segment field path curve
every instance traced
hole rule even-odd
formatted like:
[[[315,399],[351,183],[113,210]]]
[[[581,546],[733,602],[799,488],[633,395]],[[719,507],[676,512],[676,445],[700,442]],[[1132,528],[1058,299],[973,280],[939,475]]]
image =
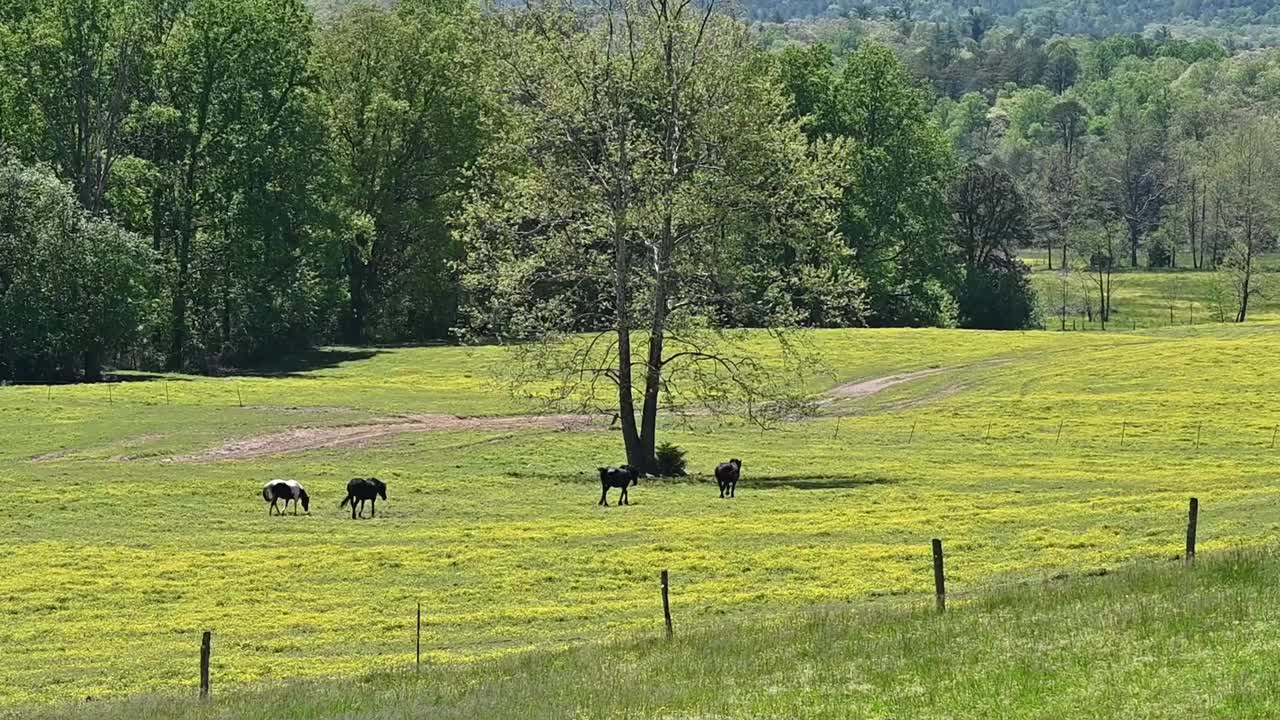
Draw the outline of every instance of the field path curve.
[[[842,384],[828,390],[819,405],[828,405],[840,400],[855,400],[873,396],[893,387],[921,380],[941,374],[975,368],[992,368],[1008,364],[1013,361],[1008,358],[995,358],[963,365],[932,367],[910,372],[899,373]],[[965,383],[955,383],[942,388],[924,397],[900,402],[896,409],[902,409],[945,398],[971,387]]]
[[[164,463],[202,463],[240,460],[321,449],[364,447],[375,441],[400,434],[448,431],[467,431],[582,430],[591,428],[594,418],[583,415],[553,415],[490,417],[464,417],[440,414],[422,414],[405,416],[383,422],[336,426],[300,427],[227,442],[220,446],[196,453],[165,458]]]
[[[915,381],[946,372],[954,368],[937,367],[908,373],[904,373],[869,379],[843,384],[832,389],[827,392],[828,397],[835,399],[858,399],[879,393],[894,386]]]

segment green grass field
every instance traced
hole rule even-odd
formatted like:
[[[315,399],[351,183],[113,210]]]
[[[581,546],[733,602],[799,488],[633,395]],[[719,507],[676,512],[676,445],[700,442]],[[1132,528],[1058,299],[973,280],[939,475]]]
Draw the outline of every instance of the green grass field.
[[[993,718],[1085,718],[1107,720],[1148,720],[1196,717],[1264,720],[1274,718],[1280,703],[1280,637],[1273,628],[1280,619],[1280,558],[1257,552],[1202,558],[1191,572],[1173,563],[1122,570],[1106,577],[1031,584],[982,596],[940,618],[926,610],[820,609],[750,624],[714,623],[679,632],[671,643],[654,637],[585,645],[563,651],[539,651],[486,663],[425,667],[422,673],[372,673],[353,683],[290,683],[205,702],[162,696],[92,706],[96,716],[109,720],[283,720],[302,718],[477,720],[491,718],[758,718],[978,720]],[[85,706],[40,714],[74,716]]]
[[[273,376],[213,379],[169,378],[102,386],[0,388],[0,480],[10,490],[0,539],[9,557],[0,579],[0,707],[26,718],[40,712],[89,714],[83,700],[192,689],[200,630],[215,632],[214,677],[221,694],[256,685],[393,671],[412,662],[415,605],[423,602],[425,659],[463,687],[371,690],[369,706],[386,708],[394,696],[458,706],[457,717],[494,716],[468,694],[494,683],[553,716],[556,701],[573,701],[583,717],[660,715],[627,709],[626,678],[648,678],[655,664],[684,662],[719,627],[752,627],[754,648],[799,639],[777,659],[813,652],[812,672],[856,695],[865,684],[883,717],[896,695],[918,687],[919,717],[989,717],[972,708],[943,713],[946,702],[987,697],[1018,663],[1007,657],[968,696],[909,682],[892,690],[843,666],[821,667],[821,653],[860,653],[859,645],[822,650],[824,633],[844,633],[860,614],[787,627],[775,643],[760,631],[808,609],[853,607],[855,613],[899,613],[928,605],[930,537],[944,538],[957,611],[996,588],[1142,563],[1165,564],[1180,552],[1187,496],[1202,500],[1201,547],[1208,553],[1268,545],[1280,528],[1273,439],[1280,415],[1269,394],[1280,365],[1280,325],[1260,323],[1116,333],[990,333],[926,330],[821,332],[814,339],[832,366],[830,385],[931,368],[940,372],[868,396],[826,404],[822,416],[763,432],[738,424],[671,425],[663,437],[686,447],[696,476],[682,481],[641,480],[630,508],[598,508],[594,466],[622,461],[618,438],[602,426],[569,431],[540,427],[405,433],[380,437],[364,445],[201,462],[171,462],[232,440],[433,413],[498,416],[528,412],[487,379],[504,356],[498,347],[322,352]],[[735,717],[787,715],[786,708],[836,711],[793,674],[771,685],[735,678]],[[672,657],[643,642],[605,658],[593,650],[525,656],[661,633],[657,575],[670,568],[681,640]],[[519,663],[594,663],[607,668],[581,696],[560,696],[557,684],[520,685]],[[337,508],[347,478],[371,473],[389,481],[390,497],[376,520],[352,521]],[[258,489],[270,477],[298,477],[314,494],[311,516],[269,518]],[[672,717],[709,716],[714,682],[693,672],[694,690],[672,692]],[[731,455],[744,458],[744,478],[735,501],[721,501],[706,473]],[[326,695],[296,717],[349,717],[366,700]],[[905,651],[932,635],[925,625],[901,633],[885,620],[878,643]],[[1164,687],[1152,681],[1126,700],[1115,685],[1097,690],[1120,711]],[[1090,671],[1064,685],[1084,708]],[[1129,602],[1155,624],[1161,600]],[[1277,636],[1258,623],[1252,636],[1268,650]],[[1278,708],[1273,698],[1248,697],[1249,707]],[[1210,667],[1213,655],[1198,656],[1182,670]],[[1016,636],[979,641],[993,653]],[[1115,663],[1163,663],[1134,654]],[[1032,612],[1027,628],[1051,623]]]

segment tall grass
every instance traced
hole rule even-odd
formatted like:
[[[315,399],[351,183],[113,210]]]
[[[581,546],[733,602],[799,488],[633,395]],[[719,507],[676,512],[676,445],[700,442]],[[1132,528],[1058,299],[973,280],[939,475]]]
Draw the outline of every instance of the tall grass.
[[[1127,568],[1104,577],[1031,584],[959,602],[941,618],[926,610],[835,607],[748,624],[726,623],[679,631],[671,643],[653,636],[621,642],[590,644],[565,651],[530,653],[490,662],[428,666],[420,676],[407,672],[375,674],[344,682],[298,683],[244,692],[215,690],[215,700],[208,705],[173,695],[22,711],[29,720],[89,716],[110,720],[189,719],[336,720],[340,718],[462,720],[498,718],[850,718],[993,719],[1275,718],[1280,713],[1280,557],[1270,551],[1201,557],[1197,568],[1185,570],[1175,563]]]

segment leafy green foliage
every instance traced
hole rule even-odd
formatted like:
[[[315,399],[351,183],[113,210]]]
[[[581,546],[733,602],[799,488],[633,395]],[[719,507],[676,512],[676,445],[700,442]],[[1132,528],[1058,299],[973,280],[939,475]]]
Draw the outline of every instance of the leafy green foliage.
[[[27,380],[39,378],[100,379],[102,365],[130,348],[136,339],[147,291],[147,271],[152,258],[148,249],[137,236],[85,212],[59,181],[48,172],[23,166],[0,154],[0,380]]]

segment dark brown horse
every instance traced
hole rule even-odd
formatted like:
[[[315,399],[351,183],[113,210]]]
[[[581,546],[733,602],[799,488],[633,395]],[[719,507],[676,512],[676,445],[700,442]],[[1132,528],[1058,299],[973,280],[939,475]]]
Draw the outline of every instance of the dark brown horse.
[[[719,464],[715,469],[715,475],[719,486],[721,498],[731,498],[735,497],[736,489],[736,485],[740,477],[741,463],[740,459],[733,459],[726,463]]]
[[[620,488],[621,492],[618,505],[629,505],[628,488],[637,484],[639,472],[629,465],[624,464],[620,467],[600,467],[599,469],[602,492],[598,505],[608,506],[607,493],[610,488]]]
[[[357,502],[360,507],[360,516],[363,517],[363,506],[366,500],[371,503],[371,517],[376,517],[376,500],[380,497],[385,501],[387,497],[385,483],[377,478],[354,478],[347,484],[347,495],[341,503],[340,508],[351,505],[352,519],[357,518]]]

